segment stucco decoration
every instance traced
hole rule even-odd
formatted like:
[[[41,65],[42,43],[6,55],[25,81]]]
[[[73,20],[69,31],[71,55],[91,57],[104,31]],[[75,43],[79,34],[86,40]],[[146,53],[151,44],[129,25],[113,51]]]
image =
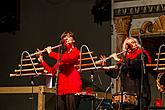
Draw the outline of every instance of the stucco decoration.
[[[122,17],[116,17],[114,18],[115,28],[116,36],[116,40],[117,48],[116,46],[117,51],[121,51],[121,49],[123,42],[125,39],[125,38],[129,36],[129,32],[131,20],[131,17],[129,16],[124,16]]]
[[[161,16],[154,18],[149,18],[141,19],[141,23],[140,20],[136,20],[136,22],[131,23],[134,24],[134,27],[131,27],[130,32],[131,35],[134,36],[139,35],[139,33],[146,35],[153,34],[158,34],[164,32],[165,32],[165,15],[161,15]]]

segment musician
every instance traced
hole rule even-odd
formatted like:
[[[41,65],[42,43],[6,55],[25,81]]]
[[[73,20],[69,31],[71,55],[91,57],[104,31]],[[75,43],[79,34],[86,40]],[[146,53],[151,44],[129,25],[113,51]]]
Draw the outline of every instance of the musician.
[[[78,97],[73,94],[75,94],[81,92],[82,84],[81,77],[80,79],[80,74],[74,66],[75,64],[79,64],[79,60],[78,62],[79,56],[79,51],[75,45],[75,38],[73,33],[68,31],[64,32],[63,32],[61,36],[61,41],[64,47],[65,47],[65,51],[62,53],[57,53],[52,51],[51,46],[48,46],[46,49],[49,56],[50,57],[57,61],[57,63],[52,67],[49,66],[44,60],[42,54],[39,55],[38,58],[39,61],[44,68],[50,73],[54,76],[55,75],[57,75],[57,71],[59,67],[59,70],[57,87],[58,101],[58,110],[78,110],[79,101]]]
[[[119,58],[116,53],[113,53],[112,56],[117,62],[117,63],[119,67],[119,72],[118,72],[121,78],[121,92],[124,92],[132,94],[136,94],[138,98],[138,105],[134,108],[131,109],[136,110],[140,110],[140,96],[141,80],[143,80],[143,89],[142,93],[143,93],[141,100],[142,98],[142,106],[144,109],[144,106],[148,106],[150,105],[151,97],[151,93],[148,79],[148,75],[147,70],[145,74],[144,73],[144,68],[142,65],[143,57],[144,59],[144,63],[151,63],[151,58],[147,51],[143,49],[135,38],[131,37],[127,37],[123,43],[123,48],[122,46],[123,51],[125,51],[123,55]],[[143,79],[141,79],[141,75],[143,74]],[[111,74],[110,72],[109,74]]]

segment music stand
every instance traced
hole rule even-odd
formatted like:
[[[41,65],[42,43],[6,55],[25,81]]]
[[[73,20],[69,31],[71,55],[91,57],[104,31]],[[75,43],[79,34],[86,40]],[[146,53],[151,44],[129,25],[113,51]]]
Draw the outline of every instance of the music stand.
[[[28,51],[23,51],[21,55],[20,65],[19,63],[18,67],[19,65],[19,70],[14,70],[16,74],[10,74],[10,77],[30,77],[30,81],[31,79],[30,83],[32,88],[32,93],[31,97],[28,98],[32,101],[32,110],[34,110],[34,95],[33,88],[35,84],[34,82],[34,78],[35,78],[41,75],[46,76],[47,76],[46,79],[46,86],[49,88],[53,87],[52,86],[52,75],[50,74],[46,74],[48,73],[44,72],[44,68],[39,67],[35,67],[38,66],[39,63],[32,62],[37,58],[32,58],[29,53]],[[24,55],[27,54],[27,55],[24,59]],[[29,62],[30,60],[30,64]]]

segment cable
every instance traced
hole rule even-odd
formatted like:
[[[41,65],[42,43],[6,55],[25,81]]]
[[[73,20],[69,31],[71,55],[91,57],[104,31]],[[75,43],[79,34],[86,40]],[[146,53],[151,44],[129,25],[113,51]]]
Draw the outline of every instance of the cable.
[[[140,103],[139,107],[140,105],[140,110],[143,110],[142,104],[143,90],[143,86],[144,80],[143,82],[144,78],[144,74],[146,74],[146,70],[144,60],[144,49],[142,45],[141,34],[142,33],[139,33],[139,37],[138,37],[140,45],[141,45],[142,52],[141,55],[142,66],[141,67],[141,75],[140,88],[140,94],[139,99],[140,97],[139,102],[140,100],[139,105]]]
[[[58,56],[59,59],[57,61],[57,69],[55,77],[56,75],[55,84],[56,94],[55,92],[56,96],[55,101],[56,99],[55,103],[56,101],[56,106],[55,110],[58,110],[58,77],[60,70],[60,64],[62,56],[62,48],[60,46],[58,49],[59,56],[58,54],[59,58]]]
[[[98,110],[104,100],[105,99],[106,99],[107,94],[110,88],[111,88],[113,84],[112,81],[106,90],[104,94],[104,96],[98,105],[96,109],[97,110]]]

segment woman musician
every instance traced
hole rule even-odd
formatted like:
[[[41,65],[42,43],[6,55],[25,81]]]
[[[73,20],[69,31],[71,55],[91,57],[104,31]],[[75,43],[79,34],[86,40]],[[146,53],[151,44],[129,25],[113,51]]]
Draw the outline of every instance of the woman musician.
[[[123,43],[123,48],[122,46],[123,52],[124,52],[120,58],[118,57],[116,53],[113,53],[111,56],[113,59],[117,61],[117,64],[119,68],[120,68],[118,72],[121,78],[122,75],[121,84],[121,92],[126,92],[132,94],[136,94],[137,96],[138,102],[137,106],[136,106],[130,110],[141,110],[140,107],[140,103],[142,103],[142,110],[144,110],[146,106],[148,106],[150,105],[151,97],[151,93],[148,79],[148,75],[147,71],[144,75],[143,71],[144,67],[142,65],[141,55],[143,55],[144,61],[146,63],[151,63],[151,58],[147,51],[143,49],[136,39],[132,37],[127,37]],[[141,75],[143,74],[143,76],[144,76],[142,80],[143,82],[142,100],[141,101],[143,102],[140,102],[141,84]],[[115,74],[111,71],[110,71],[106,73],[109,74]],[[102,59],[104,59],[105,58],[103,56]],[[102,60],[104,61],[106,60]],[[104,62],[103,64],[105,64]]]
[[[79,51],[75,45],[75,38],[73,33],[69,31],[66,31],[62,33],[61,38],[62,44],[64,45],[65,49],[65,51],[61,53],[54,52],[52,51],[52,47],[50,46],[47,47],[46,50],[50,58],[52,58],[57,62],[54,66],[50,67],[43,58],[42,54],[40,54],[38,55],[38,59],[42,66],[50,73],[54,76],[55,75],[56,75],[58,80],[57,86],[56,90],[57,89],[58,100],[57,101],[56,110],[78,110],[79,101],[80,101],[78,96],[74,95],[77,93],[81,92],[82,87],[82,83],[81,79],[80,74],[74,66],[74,65],[79,64],[80,51]],[[58,74],[58,70],[59,68],[59,72]]]

